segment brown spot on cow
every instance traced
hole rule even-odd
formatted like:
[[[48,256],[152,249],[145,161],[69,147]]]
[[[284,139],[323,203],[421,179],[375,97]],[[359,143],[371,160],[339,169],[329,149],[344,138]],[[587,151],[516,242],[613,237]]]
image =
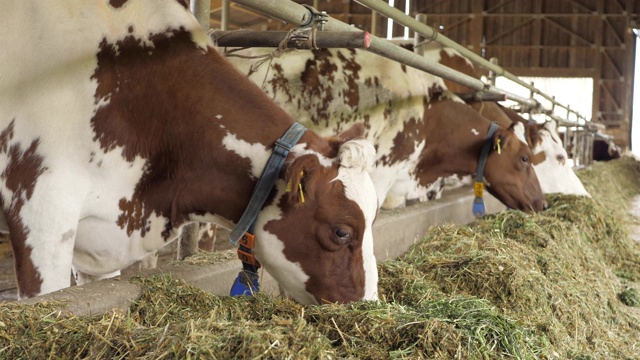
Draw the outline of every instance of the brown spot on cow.
[[[125,198],[120,199],[118,206],[122,213],[118,217],[117,223],[120,228],[125,229],[126,227],[127,235],[130,237],[135,230],[142,230],[141,235],[145,236],[144,225],[144,219],[149,215],[144,213],[144,206],[140,198],[134,195],[134,199],[128,200]]]
[[[389,155],[382,156],[379,161],[384,165],[391,165],[398,162],[405,161],[415,152],[416,143],[422,142],[425,136],[422,132],[423,125],[422,124],[422,119],[417,119],[412,117],[405,123],[403,131],[399,131],[393,139],[393,146]]]
[[[11,236],[11,241],[15,262],[16,273],[27,274],[31,281],[17,281],[21,297],[31,297],[37,295],[40,291],[42,280],[41,276],[35,267],[31,259],[31,247],[25,243],[30,230],[25,226],[20,215],[23,205],[32,197],[38,178],[47,170],[43,165],[43,158],[38,153],[39,140],[33,140],[28,148],[24,149],[18,144],[9,145],[7,140],[13,138],[13,120],[10,125],[2,131],[1,137],[3,142],[1,153],[7,153],[8,163],[1,176],[7,187],[13,194],[11,199],[0,199],[4,208],[7,204],[5,215]]]
[[[145,162],[143,175],[135,187],[134,195],[120,203],[123,212],[117,224],[131,231],[146,233],[145,225],[152,214],[171,219],[163,236],[168,239],[172,227],[178,226],[186,220],[183,215],[206,209],[233,221],[240,218],[252,192],[243,190],[239,199],[231,188],[252,189],[255,181],[245,175],[251,168],[251,161],[223,147],[223,138],[227,133],[244,134],[243,141],[273,147],[272,131],[246,131],[249,119],[262,118],[267,124],[273,118],[288,118],[287,114],[270,101],[258,87],[252,84],[238,88],[237,84],[248,81],[214,50],[204,51],[193,41],[190,33],[181,27],[150,36],[151,45],[129,34],[114,43],[102,41],[97,53],[98,66],[91,78],[98,82],[94,96],[96,105],[101,104],[91,120],[95,140],[105,153],[118,149],[128,163],[140,158]],[[212,184],[212,176],[202,176],[203,169],[226,168],[225,177],[242,179],[233,184]],[[237,99],[262,99],[242,107],[237,106]],[[194,87],[206,94],[220,94],[205,101],[194,91]],[[215,79],[201,76],[202,71],[217,75]],[[241,119],[227,123],[226,118]],[[223,114],[223,118],[217,119],[215,114]],[[276,130],[284,134],[286,128]]]
[[[341,52],[338,52],[338,58],[343,64],[343,71],[348,85],[347,89],[343,95],[348,105],[355,109],[358,105],[360,100],[359,91],[359,87],[357,81],[359,78],[359,72],[362,66],[356,62],[355,57],[355,49],[349,49],[351,57],[349,58],[345,57]]]
[[[9,142],[12,138],[13,140],[14,132],[14,125],[15,119],[10,122],[10,123],[0,134],[0,153],[6,153],[8,150]]]
[[[109,3],[109,5],[115,8],[119,8],[123,6],[128,0],[110,0]]]

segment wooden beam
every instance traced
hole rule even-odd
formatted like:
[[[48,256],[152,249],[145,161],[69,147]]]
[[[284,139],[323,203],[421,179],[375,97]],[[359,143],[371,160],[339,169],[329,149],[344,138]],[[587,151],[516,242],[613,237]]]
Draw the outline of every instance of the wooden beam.
[[[579,39],[585,43],[586,44],[591,44],[591,41],[583,37],[570,29],[568,29],[563,25],[554,20],[547,17],[543,17],[543,19],[552,24],[562,31],[574,37]]]
[[[596,55],[594,58],[594,67],[597,71],[594,77],[594,82],[592,104],[592,115],[597,121],[601,110],[601,89],[603,85],[601,81],[602,71],[602,51],[603,53],[602,44],[603,32],[602,17],[599,20],[595,20],[596,29],[594,29],[595,36],[594,43],[596,51]],[[604,0],[596,0],[596,13],[604,13]]]
[[[629,15],[621,14],[606,14],[584,13],[544,13],[544,17],[557,18],[575,17],[580,18],[596,18],[594,17],[617,19],[623,18],[627,18]],[[486,11],[483,13],[483,17],[488,18],[524,18],[532,16],[533,14],[528,12],[522,13],[487,13]],[[445,17],[458,17],[468,15],[468,13],[459,12],[461,13],[431,13],[432,16]]]
[[[588,78],[594,77],[597,69],[591,68],[566,68],[534,67],[503,67],[509,72],[521,77],[565,77]],[[597,85],[594,82],[594,89]]]
[[[614,70],[618,75],[620,78],[623,77],[622,71],[620,69],[615,63],[608,53],[603,48],[602,54],[608,61],[611,65]]]
[[[601,13],[604,11],[600,11],[592,9],[587,6],[576,0],[564,0],[574,5],[592,13]]]
[[[416,11],[423,13],[428,13],[426,14],[432,13],[430,10],[444,3],[450,1],[448,0],[437,0],[439,1],[434,1],[425,7],[421,9],[416,9]]]
[[[543,1],[534,1],[535,20],[533,24],[532,31],[532,41],[534,45],[540,45],[543,43],[542,36],[542,15],[541,17]],[[531,66],[536,67],[541,66],[540,55],[540,50],[534,49],[532,58],[531,59]]]
[[[636,37],[633,31],[627,31],[625,36],[626,68],[624,79],[625,79],[625,87],[623,103],[623,118],[629,129],[633,126],[631,125],[640,126],[640,124],[632,124],[634,107],[633,100],[633,94],[634,80],[636,77],[635,71],[640,69],[634,69],[636,59],[635,59],[638,49],[636,49]],[[633,0],[626,0],[626,11],[629,15],[633,10]],[[629,144],[631,144],[631,131],[629,131],[627,139]],[[636,111],[640,111],[639,107]]]
[[[483,12],[485,5],[485,0],[477,0],[471,2],[471,9],[472,13],[470,17],[471,22],[469,30],[470,34],[469,39],[469,43],[468,48],[473,51],[478,55],[482,56],[483,39],[484,31]]]
[[[506,30],[495,36],[491,38],[486,40],[486,43],[489,44],[493,43],[494,41],[499,39],[507,35],[511,34],[516,30],[521,28],[533,22],[534,20],[535,19],[530,19],[528,20],[523,22],[519,24],[518,25]]]
[[[613,102],[615,106],[616,110],[621,110],[621,108],[620,103],[619,103],[614,95],[604,82],[601,82],[601,87],[604,91],[610,98]]]
[[[584,50],[591,50],[595,52],[595,48],[592,46],[582,46],[560,45],[488,45],[483,46],[488,49],[499,49],[501,48],[515,50],[522,50],[522,51],[530,49],[543,49],[550,50],[548,49],[565,50],[569,50],[573,48]],[[600,48],[607,50],[619,50],[622,49],[618,46],[603,46]]]
[[[443,32],[444,33],[450,32],[451,30],[455,29],[462,24],[472,21],[473,17],[472,16],[468,16],[456,22],[451,24],[447,24],[444,29]]]
[[[625,43],[623,38],[618,34],[616,30],[611,24],[608,19],[605,18],[601,20],[607,25],[607,26],[611,31],[615,37],[618,42],[618,44],[622,45]]]
[[[505,6],[506,5],[514,1],[515,0],[505,0],[486,10],[487,13],[490,13]]]

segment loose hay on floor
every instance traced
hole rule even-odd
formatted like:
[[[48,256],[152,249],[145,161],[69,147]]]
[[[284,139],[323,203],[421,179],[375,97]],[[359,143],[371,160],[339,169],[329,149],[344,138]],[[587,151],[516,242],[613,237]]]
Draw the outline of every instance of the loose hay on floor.
[[[640,277],[639,245],[629,236],[628,226],[634,222],[627,214],[628,200],[640,193],[640,172],[635,161],[624,159],[595,166],[578,174],[594,197],[590,199],[565,196],[549,196],[550,210],[529,216],[515,210],[488,216],[468,226],[445,225],[432,228],[423,241],[418,242],[405,257],[380,263],[380,303],[363,302],[346,305],[301,306],[285,298],[271,298],[263,294],[250,298],[219,297],[200,291],[178,280],[160,276],[135,280],[143,286],[143,295],[127,312],[115,311],[96,317],[74,317],[56,312],[56,303],[25,307],[18,303],[4,305],[0,314],[0,358],[183,359],[208,358],[265,358],[270,359],[339,358],[534,359],[639,359],[640,325],[637,308],[632,306],[637,299],[637,282]]]

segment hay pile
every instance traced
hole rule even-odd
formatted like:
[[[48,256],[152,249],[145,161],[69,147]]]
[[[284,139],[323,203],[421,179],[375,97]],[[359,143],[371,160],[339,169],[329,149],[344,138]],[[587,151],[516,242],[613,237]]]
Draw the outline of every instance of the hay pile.
[[[380,302],[303,307],[285,298],[271,298],[262,294],[252,298],[215,297],[169,277],[155,277],[135,280],[144,286],[143,297],[126,312],[114,311],[99,317],[76,317],[58,314],[55,303],[26,307],[16,303],[3,306],[0,313],[0,358],[183,359],[208,358],[263,358],[267,359],[338,358],[388,359],[393,358],[478,359],[522,358],[527,359],[640,359],[640,318],[638,288],[640,277],[640,247],[628,234],[634,220],[627,215],[629,200],[640,192],[640,171],[635,161],[624,158],[580,171],[579,175],[594,198],[588,199],[565,196],[549,196],[550,210],[531,216],[512,211],[486,217],[470,226],[447,225],[435,227],[402,258],[380,263]]]

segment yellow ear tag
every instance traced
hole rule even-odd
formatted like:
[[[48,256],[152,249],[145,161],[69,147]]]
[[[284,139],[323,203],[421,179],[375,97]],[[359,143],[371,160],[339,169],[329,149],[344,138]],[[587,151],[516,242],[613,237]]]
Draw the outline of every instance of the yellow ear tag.
[[[302,186],[302,182],[300,181],[298,184],[299,191],[300,197],[300,202],[303,203],[305,202],[304,197],[303,189]],[[304,171],[300,171],[300,180],[302,180],[302,179],[304,175]]]
[[[286,185],[285,191],[287,192],[291,192],[292,183],[292,179],[289,179],[289,180]]]
[[[497,151],[500,156],[501,152],[501,139],[499,139],[501,138],[497,139]]]

